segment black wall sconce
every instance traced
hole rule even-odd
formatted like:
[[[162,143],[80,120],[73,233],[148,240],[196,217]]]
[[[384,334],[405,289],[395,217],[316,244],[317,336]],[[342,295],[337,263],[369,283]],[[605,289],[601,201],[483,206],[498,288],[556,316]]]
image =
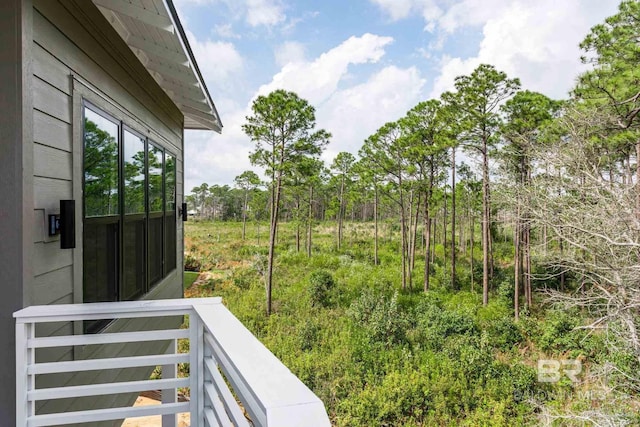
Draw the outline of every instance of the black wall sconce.
[[[60,200],[60,214],[50,214],[48,217],[48,232],[50,236],[60,235],[60,245],[61,249],[72,249],[76,247],[75,230],[75,200]]]
[[[182,203],[181,213],[182,217],[182,221],[185,222],[188,220],[187,205],[187,203]]]

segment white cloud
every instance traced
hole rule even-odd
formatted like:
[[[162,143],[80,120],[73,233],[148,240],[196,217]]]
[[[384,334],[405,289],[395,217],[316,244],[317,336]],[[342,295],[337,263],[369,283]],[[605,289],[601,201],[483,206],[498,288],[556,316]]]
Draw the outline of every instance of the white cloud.
[[[330,162],[339,151],[347,151],[356,154],[364,140],[373,133],[386,122],[396,120],[401,117],[411,108],[421,100],[425,83],[416,67],[402,69],[395,66],[388,66],[372,75],[366,82],[346,89],[337,91],[323,104],[318,108],[317,117],[319,126],[328,130],[334,135],[325,155],[325,159]]]
[[[234,20],[239,19],[244,19],[246,23],[252,27],[265,26],[269,27],[283,23],[287,19],[281,0],[175,0],[176,4],[179,9],[184,5],[192,4],[199,6],[220,4],[221,3],[225,5]]]
[[[307,11],[300,16],[294,17],[289,18],[285,25],[281,26],[281,30],[283,34],[291,34],[299,24],[313,19],[319,16],[321,12],[315,11]]]
[[[425,21],[425,30],[431,31],[435,28],[434,24],[437,19],[441,17],[443,13],[442,9],[437,0],[370,0],[386,13],[392,21],[397,21],[408,17],[415,13],[421,15]],[[478,0],[470,0],[479,3],[484,3]]]
[[[383,37],[371,34],[365,34],[360,37],[352,37],[336,47],[324,53],[313,61],[289,63],[282,68],[280,72],[275,75],[270,83],[262,86],[258,89],[258,94],[265,95],[277,89],[284,89],[294,91],[314,105],[318,105],[329,97],[337,88],[339,82],[347,73],[349,65],[354,64],[374,63],[379,61],[384,54],[384,48],[394,40],[389,37]]]
[[[285,21],[286,17],[282,6],[279,1],[269,0],[246,0],[246,22],[253,27],[261,26],[259,25],[271,26],[279,24]]]
[[[287,41],[275,49],[274,53],[276,64],[281,67],[291,63],[305,62],[305,48],[303,44],[298,42],[292,41]]]
[[[209,39],[202,41],[197,39],[193,33],[187,31],[186,34],[201,72],[205,78],[226,79],[232,74],[243,68],[244,60],[233,43],[229,42],[213,41]]]
[[[475,10],[471,0],[466,0],[453,6],[444,16],[441,21],[445,29],[456,29],[460,25],[476,25],[476,20],[483,20],[483,35],[477,55],[467,58],[452,57],[445,55],[441,60],[439,76],[435,79],[431,97],[439,96],[443,91],[452,89],[455,76],[469,74],[479,63],[489,63],[507,73],[509,77],[520,77],[524,88],[541,92],[555,98],[565,98],[575,78],[584,68],[579,59],[580,53],[578,45],[592,26],[602,20],[602,16],[613,13],[615,5],[602,3],[594,0],[541,0],[534,2],[523,0],[491,0],[493,14],[484,17],[480,11],[473,20],[464,17],[457,7],[468,6],[471,13]]]
[[[212,2],[212,0],[174,0],[174,4],[178,7],[182,6],[183,5],[188,4],[203,5],[208,4]]]
[[[228,24],[223,24],[215,25],[214,28],[214,33],[220,37],[225,38],[233,39],[237,39],[242,38],[237,34],[233,31],[233,27],[231,23],[226,23]]]
[[[501,0],[485,0],[481,1],[473,0],[463,0],[455,3],[445,10],[443,14],[433,19],[438,22],[429,21],[446,32],[451,33],[462,27],[469,26],[477,26],[481,25],[510,5],[517,3],[519,1]]]
[[[389,15],[391,19],[395,21],[405,18],[409,16],[414,5],[414,0],[370,0],[375,4],[376,4],[384,11]]]

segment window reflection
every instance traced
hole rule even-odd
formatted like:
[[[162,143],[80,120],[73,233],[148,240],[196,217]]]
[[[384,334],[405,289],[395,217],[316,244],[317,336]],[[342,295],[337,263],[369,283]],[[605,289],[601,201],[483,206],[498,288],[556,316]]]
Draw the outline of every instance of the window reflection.
[[[149,145],[149,193],[149,206],[150,212],[162,212],[163,208],[162,179],[163,154],[161,149],[150,144]]]
[[[176,172],[175,157],[168,153],[166,153],[165,162],[165,168],[166,174],[165,178],[166,194],[166,212],[175,211],[176,189]]]
[[[125,130],[124,135],[124,186],[125,208],[125,214],[144,213],[145,209],[144,191],[145,179],[145,144],[144,140]]]
[[[165,274],[175,269],[177,264],[176,249],[177,242],[176,237],[176,222],[177,218],[176,213],[176,166],[175,157],[169,153],[165,153],[165,191],[166,195],[165,230],[165,252],[166,256],[165,265]]]
[[[85,217],[117,215],[119,212],[118,185],[118,125],[88,109],[85,109],[84,140]]]

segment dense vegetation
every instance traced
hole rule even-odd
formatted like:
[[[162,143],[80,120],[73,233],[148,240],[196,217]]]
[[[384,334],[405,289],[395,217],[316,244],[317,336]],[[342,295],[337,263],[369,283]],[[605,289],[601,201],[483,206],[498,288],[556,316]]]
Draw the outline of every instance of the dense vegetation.
[[[231,309],[327,403],[336,425],[522,424],[530,421],[607,425],[639,424],[637,396],[640,391],[640,182],[640,79],[639,68],[640,1],[624,0],[617,14],[591,30],[581,45],[591,69],[580,76],[569,100],[557,101],[521,88],[519,81],[485,63],[455,81],[455,90],[418,104],[400,119],[386,124],[364,141],[357,155],[341,152],[328,168],[318,158],[332,135],[316,128],[314,108],[294,93],[281,90],[257,98],[243,129],[256,145],[250,160],[269,177],[264,184],[249,170],[236,178],[237,188],[201,185],[188,199],[200,218],[221,220],[242,219],[242,231],[231,222],[189,224],[188,265],[208,270],[221,269],[200,292],[222,293]],[[580,381],[571,381],[567,368],[554,383],[540,382],[538,360],[581,361]]]
[[[487,306],[483,308],[481,289],[450,291],[442,246],[438,243],[430,292],[400,290],[399,229],[391,224],[384,226],[384,238],[380,241],[379,266],[372,264],[373,223],[346,223],[344,245],[338,252],[335,243],[336,223],[318,224],[312,258],[296,250],[294,222],[280,227],[274,293],[274,314],[265,316],[263,275],[266,267],[268,228],[266,223],[247,227],[247,240],[241,240],[242,226],[240,222],[187,222],[186,235],[187,266],[211,272],[207,280],[187,290],[187,296],[220,295],[233,313],[324,401],[336,426],[420,425],[512,425],[535,424],[541,415],[557,409],[574,414],[598,408],[637,424],[637,395],[603,393],[596,382],[587,381],[574,385],[566,377],[557,383],[538,383],[536,367],[538,359],[581,359],[585,372],[602,362],[614,360],[637,367],[630,358],[608,352],[602,336],[576,328],[588,317],[585,311],[546,309],[524,314],[516,323],[513,318],[511,266],[495,272],[500,279]],[[501,237],[496,244],[502,263],[512,257],[512,241]],[[466,265],[459,268],[460,277],[469,277]],[[537,286],[555,286],[558,281],[537,282]]]

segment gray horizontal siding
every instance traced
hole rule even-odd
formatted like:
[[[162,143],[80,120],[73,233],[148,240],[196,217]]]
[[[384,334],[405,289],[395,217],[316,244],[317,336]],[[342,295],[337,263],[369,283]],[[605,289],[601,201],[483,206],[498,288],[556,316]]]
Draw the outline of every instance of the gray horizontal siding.
[[[51,116],[66,123],[71,123],[71,103],[70,96],[61,91],[47,82],[37,77],[33,78],[34,102],[34,109]]]
[[[34,114],[34,141],[42,145],[47,146],[68,152],[72,152],[72,133],[70,124],[35,109]]]
[[[71,263],[54,270],[47,271],[46,273],[36,276],[34,279],[31,299],[35,305],[42,305],[49,304],[54,301],[60,301],[65,297],[73,294],[73,269]],[[74,303],[71,299],[68,303]]]
[[[67,181],[72,181],[72,153],[62,150],[37,143],[34,143],[34,176],[46,178],[50,178]]]

